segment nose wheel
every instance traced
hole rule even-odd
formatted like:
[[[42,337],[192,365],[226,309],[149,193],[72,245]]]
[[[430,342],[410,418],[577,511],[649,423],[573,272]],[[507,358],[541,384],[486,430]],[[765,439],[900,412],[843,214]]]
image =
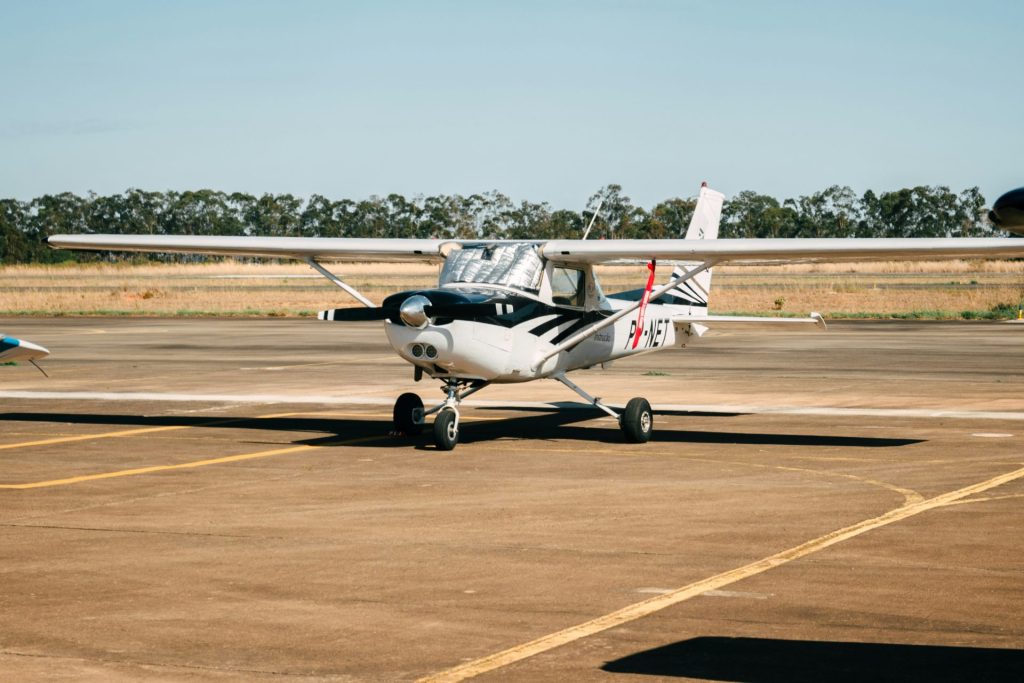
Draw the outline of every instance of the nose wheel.
[[[438,450],[450,451],[454,449],[458,442],[459,432],[458,415],[455,409],[451,408],[444,408],[438,414],[433,426],[433,435],[435,444]]]
[[[446,381],[442,390],[447,394],[445,401],[430,409],[424,409],[424,405],[419,396],[413,393],[402,394],[396,401],[393,411],[394,433],[398,435],[415,436],[421,434],[424,428],[426,416],[436,414],[432,431],[435,445],[438,450],[449,451],[454,449],[459,440],[459,425],[460,419],[458,405],[464,398],[486,386],[487,382],[479,380],[464,380],[452,379]]]

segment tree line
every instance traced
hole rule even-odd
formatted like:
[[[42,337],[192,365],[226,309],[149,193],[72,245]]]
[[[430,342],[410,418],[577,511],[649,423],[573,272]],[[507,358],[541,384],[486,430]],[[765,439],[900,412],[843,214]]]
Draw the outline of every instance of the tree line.
[[[553,209],[548,203],[516,202],[498,191],[469,195],[415,196],[411,200],[397,193],[360,200],[333,200],[316,193],[305,200],[290,194],[256,195],[209,190],[153,192],[132,188],[120,194],[79,196],[68,192],[28,200],[0,199],[0,263],[49,263],[66,261],[140,257],[105,254],[72,253],[48,249],[45,242],[49,234],[102,233],[145,235],[218,235],[496,239],[579,238],[599,207],[590,238],[669,238],[683,236],[697,201],[693,198],[668,198],[648,210],[634,205],[619,185],[609,184],[591,196],[584,211]],[[859,196],[849,187],[833,186],[813,194],[783,201],[752,191],[741,191],[724,205],[720,238],[817,237],[971,237],[1003,234],[985,220],[985,200],[976,186],[957,193],[944,186],[921,186],[876,194],[870,190]],[[152,259],[184,258],[151,255]]]

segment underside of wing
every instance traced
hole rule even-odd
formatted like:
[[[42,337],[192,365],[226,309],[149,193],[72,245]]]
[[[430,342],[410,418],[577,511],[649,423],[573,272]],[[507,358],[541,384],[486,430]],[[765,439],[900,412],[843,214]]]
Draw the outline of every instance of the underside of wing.
[[[158,253],[185,253],[253,257],[307,259],[330,261],[363,261],[386,262],[417,261],[442,262],[449,245],[456,244],[447,240],[425,239],[333,238],[294,237],[110,235],[99,234],[55,235],[48,238],[48,245],[58,249],[127,251]]]
[[[774,239],[660,240],[554,240],[544,243],[541,249],[543,256],[552,261],[565,263],[608,264],[620,262],[641,262],[653,259],[672,261],[692,261],[749,265],[783,263],[888,260],[936,260],[958,258],[1024,258],[1024,239],[1011,238],[779,238]]]

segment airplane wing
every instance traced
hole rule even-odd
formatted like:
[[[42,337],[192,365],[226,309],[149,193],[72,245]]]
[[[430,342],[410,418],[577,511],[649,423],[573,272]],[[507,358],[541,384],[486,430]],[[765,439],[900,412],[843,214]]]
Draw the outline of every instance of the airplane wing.
[[[75,235],[52,235],[47,241],[51,247],[64,249],[206,254],[251,257],[290,258],[301,260],[312,259],[329,261],[390,262],[413,261],[442,262],[448,249],[458,243],[450,240],[428,239],[368,238],[259,237],[239,236],[186,236],[79,234]]]
[[[754,265],[780,263],[886,260],[936,260],[956,258],[1024,258],[1024,239],[1005,238],[777,238],[770,239],[662,240],[553,240],[542,243],[541,252],[546,259],[561,263],[588,264],[633,263],[654,259],[670,261],[690,261]]]
[[[536,241],[539,251],[546,258],[557,263],[590,264],[634,263],[652,260],[727,263],[752,265],[793,262],[973,258],[1024,258],[1024,238],[778,238],[774,239],[656,240],[560,240]],[[450,249],[469,244],[502,243],[507,241],[380,238],[329,238],[218,236],[169,236],[81,234],[50,236],[48,242],[51,247],[68,249],[210,254],[215,255],[373,262],[413,261],[441,262]]]

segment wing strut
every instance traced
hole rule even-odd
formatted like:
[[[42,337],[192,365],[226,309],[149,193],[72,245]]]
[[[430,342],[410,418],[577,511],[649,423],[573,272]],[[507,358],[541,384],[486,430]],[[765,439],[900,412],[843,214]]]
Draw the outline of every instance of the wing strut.
[[[360,293],[357,290],[346,283],[337,276],[325,268],[312,257],[305,258],[307,264],[333,283],[345,291],[365,306],[369,308],[376,308],[375,304]]]
[[[533,369],[537,370],[549,359],[564,351],[568,350],[598,331],[612,325],[619,320],[635,311],[644,303],[642,299],[579,332],[555,347],[534,363]],[[673,288],[712,267],[716,261],[709,260],[697,267],[684,272],[653,291],[647,301],[652,301],[657,299]]]

